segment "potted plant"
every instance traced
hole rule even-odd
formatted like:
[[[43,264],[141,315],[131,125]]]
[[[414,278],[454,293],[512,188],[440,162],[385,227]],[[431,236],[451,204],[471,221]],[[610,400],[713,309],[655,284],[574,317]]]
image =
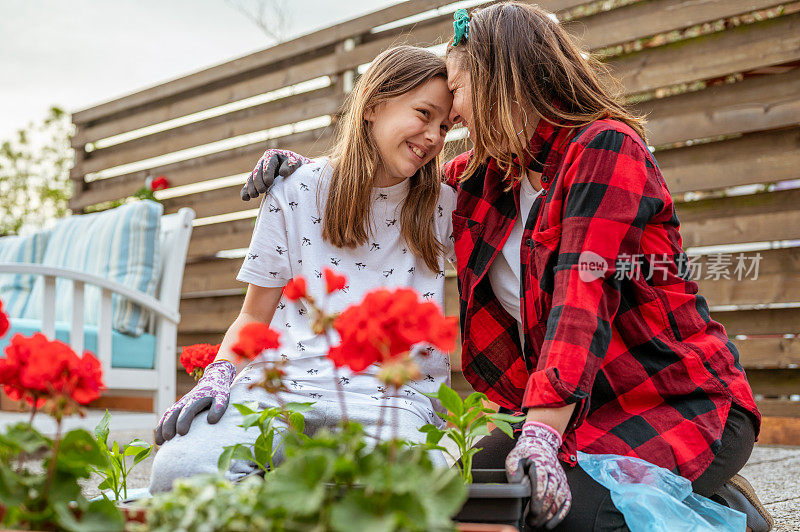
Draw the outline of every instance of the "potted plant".
[[[485,394],[474,392],[462,400],[456,392],[443,384],[437,392],[428,396],[438,399],[448,412],[440,415],[449,424],[443,430],[430,423],[419,429],[427,434],[427,444],[449,454],[460,471],[462,479],[468,487],[468,498],[454,519],[461,522],[486,523],[524,527],[523,512],[531,493],[530,480],[525,476],[522,483],[508,484],[505,469],[472,469],[472,457],[481,449],[474,446],[479,438],[489,434],[489,422],[493,424],[509,436],[513,437],[512,423],[522,422],[524,418],[495,412],[484,406]],[[457,450],[454,454],[447,447],[439,445],[445,435],[454,443]]]
[[[0,384],[11,399],[25,401],[32,407],[29,423],[18,423],[7,427],[0,435],[0,523],[3,527],[28,530],[44,530],[107,531],[122,530],[124,521],[121,513],[112,501],[105,499],[89,501],[82,495],[79,480],[89,478],[93,469],[107,467],[107,454],[94,437],[83,429],[75,429],[63,434],[61,430],[63,417],[74,414],[82,414],[80,407],[99,397],[103,386],[100,362],[89,351],[79,357],[68,345],[56,340],[50,340],[39,332],[29,337],[16,334],[5,350],[5,357],[0,358]],[[33,421],[39,412],[44,412],[55,418],[57,429],[52,439],[34,429]],[[0,303],[0,337],[8,331],[8,322]]]

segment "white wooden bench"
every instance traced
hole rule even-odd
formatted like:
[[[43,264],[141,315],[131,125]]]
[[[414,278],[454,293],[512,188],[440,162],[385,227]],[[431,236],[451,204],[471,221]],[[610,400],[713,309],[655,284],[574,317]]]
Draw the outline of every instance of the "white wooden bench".
[[[160,275],[157,282],[156,297],[131,288],[116,281],[79,271],[30,263],[0,263],[0,274],[31,274],[45,277],[42,304],[41,332],[50,338],[55,337],[56,280],[65,279],[71,281],[73,298],[69,331],[69,344],[78,354],[84,351],[84,290],[87,285],[98,286],[101,292],[97,331],[97,350],[95,354],[102,364],[104,384],[108,390],[145,392],[153,395],[153,412],[141,414],[123,414],[114,423],[114,429],[153,428],[159,416],[174,403],[176,394],[176,351],[177,329],[180,319],[179,308],[181,287],[187,251],[195,214],[192,209],[182,208],[176,213],[162,216],[160,222]],[[140,306],[151,315],[147,329],[156,337],[153,369],[112,367],[112,297],[115,293]],[[0,425],[26,418],[26,413],[1,412]],[[67,425],[89,426],[94,422],[93,418],[82,420],[67,420]],[[40,428],[48,432],[55,425],[41,415]]]

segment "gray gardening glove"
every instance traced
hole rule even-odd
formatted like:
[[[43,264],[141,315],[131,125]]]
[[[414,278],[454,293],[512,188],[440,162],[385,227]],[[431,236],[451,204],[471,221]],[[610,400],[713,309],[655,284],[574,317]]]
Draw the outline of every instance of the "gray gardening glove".
[[[521,482],[527,473],[531,483],[531,496],[526,519],[527,524],[534,527],[544,526],[551,530],[565,518],[571,506],[571,493],[565,472],[558,459],[557,454],[562,442],[560,434],[553,428],[539,422],[526,422],[523,426],[522,433],[513,449],[507,456],[505,466],[509,482]]]
[[[236,367],[225,359],[209,364],[205,369],[202,377],[192,389],[165,412],[155,430],[155,443],[159,445],[172,438],[177,434],[183,435],[187,434],[194,418],[203,410],[210,407],[207,419],[209,423],[213,424],[219,421],[227,408],[230,396],[230,389],[236,373]]]
[[[241,191],[242,200],[247,201],[269,191],[273,184],[274,180],[277,176],[287,177],[304,164],[311,162],[308,158],[288,150],[268,149],[259,160]]]

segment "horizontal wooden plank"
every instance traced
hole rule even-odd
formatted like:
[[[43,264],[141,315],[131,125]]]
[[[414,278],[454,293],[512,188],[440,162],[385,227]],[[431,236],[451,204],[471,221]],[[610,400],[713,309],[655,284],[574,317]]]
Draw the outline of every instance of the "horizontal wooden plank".
[[[705,257],[697,262],[700,280],[698,281],[700,293],[706,298],[710,306],[733,305],[749,305],[800,302],[800,276],[796,274],[800,269],[800,248],[788,248],[742,253],[741,264],[738,258],[739,254],[721,255],[729,264],[723,267],[725,274],[719,278],[710,270],[707,263],[715,256]],[[727,264],[727,262],[717,262],[717,264]]]
[[[800,122],[800,97],[786,97],[800,94],[800,68],[783,74],[755,77],[736,83],[718,85],[699,91],[681,94],[676,96],[648,101],[634,107],[636,111],[647,116],[648,144],[656,146],[691,140],[795,126]]]
[[[717,311],[711,313],[711,317],[722,324],[730,337],[738,334],[749,335],[800,334],[800,308],[771,308],[773,309]]]
[[[792,395],[793,394],[800,394],[800,369],[752,369],[746,371],[748,380],[755,394],[775,397]]]
[[[691,191],[705,191],[755,183],[766,183],[798,178],[800,165],[800,129],[793,128],[776,131],[767,131],[749,134],[736,138],[673,149],[656,151],[655,155],[661,170],[667,182],[671,193],[679,194]]]
[[[328,87],[319,90],[267,103],[143,137],[103,149],[91,151],[82,163],[81,172],[90,173],[167,154],[178,151],[220,141],[242,135],[302,121],[311,118],[338,113],[345,95],[335,93],[336,87]]]
[[[242,258],[236,259],[218,259],[186,264],[181,292],[183,296],[195,292],[201,292],[226,289],[241,289],[244,295],[248,284],[235,280],[242,263]]]
[[[187,260],[195,261],[203,257],[211,256],[222,250],[248,248],[254,227],[255,217],[247,219],[243,219],[195,227],[190,240]],[[259,204],[252,200],[246,204],[257,208]]]
[[[565,23],[565,28],[581,42],[585,49],[595,49],[632,41],[662,33],[685,28],[706,22],[718,20],[745,13],[768,8],[781,4],[781,0],[725,0],[694,2],[683,0],[646,0]]]
[[[740,196],[712,199],[681,203],[676,206],[678,217],[681,221],[681,234],[683,238],[684,247],[689,247],[766,241],[791,240],[800,238],[800,212],[797,208],[800,203],[800,190],[793,189]]]
[[[233,296],[198,298],[183,298],[180,303],[181,322],[179,326],[179,333],[183,334],[188,333],[223,334],[228,328],[238,315],[244,300],[244,295]]]
[[[785,338],[781,337],[771,337],[769,338],[750,338],[734,341],[740,355],[740,362],[744,368],[784,368],[792,366],[800,366],[800,337]]]
[[[258,207],[258,200],[244,202],[240,197],[240,192],[243,184],[226,187],[168,199],[163,201],[165,214],[175,212],[184,207],[191,207],[195,212],[197,218],[227,214]]]
[[[613,73],[622,83],[627,93],[637,93],[678,84],[721,77],[770,65],[780,64],[800,59],[800,13],[798,13],[734,28],[673,43],[660,47],[648,49],[615,58],[608,63]]]
[[[766,445],[800,445],[800,419],[793,417],[771,417],[763,417],[759,437],[759,444]]]
[[[92,182],[91,187],[70,203],[70,208],[74,210],[106,201],[129,196],[143,186],[148,176],[162,174],[168,177],[171,186],[179,186],[251,171],[265,149],[276,147],[291,149],[313,157],[321,154],[327,149],[331,138],[332,128],[323,128],[299,133],[208,155]]]
[[[794,401],[787,399],[768,399],[757,400],[757,406],[762,416],[771,417],[800,418],[800,401]],[[794,444],[800,444],[800,442],[798,442]]]

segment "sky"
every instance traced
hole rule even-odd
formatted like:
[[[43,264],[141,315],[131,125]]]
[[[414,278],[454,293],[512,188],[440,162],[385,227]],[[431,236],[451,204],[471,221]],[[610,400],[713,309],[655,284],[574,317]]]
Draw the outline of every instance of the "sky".
[[[0,141],[11,137],[16,130],[45,117],[50,106],[57,105],[71,113],[268,47],[272,43],[254,23],[224,0],[0,0]],[[298,36],[395,3],[397,0],[358,0],[336,1],[314,0],[288,0],[293,17],[288,37]],[[239,0],[245,5],[255,0]]]

